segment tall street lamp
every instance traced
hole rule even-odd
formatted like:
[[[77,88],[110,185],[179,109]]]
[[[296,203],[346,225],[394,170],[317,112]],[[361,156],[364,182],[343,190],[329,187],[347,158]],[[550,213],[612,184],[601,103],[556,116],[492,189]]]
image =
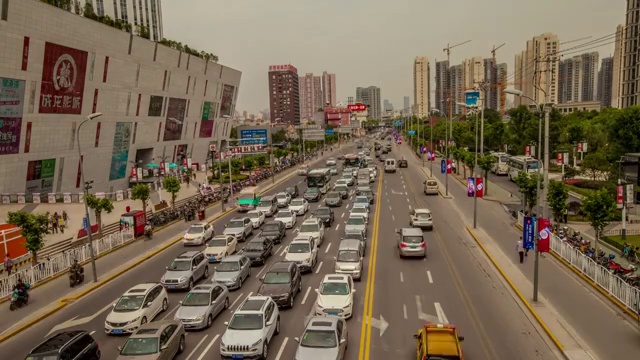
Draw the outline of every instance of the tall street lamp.
[[[473,194],[474,198],[473,213],[473,228],[477,228],[477,185],[476,174],[478,166],[478,142],[479,138],[478,129],[478,117],[476,112],[475,115],[475,149],[474,154],[475,152],[474,163],[474,173],[472,174],[473,178]],[[465,103],[455,103],[459,106],[464,107],[470,109],[470,114],[476,107],[469,106]]]
[[[220,132],[218,128],[221,124],[224,127],[225,124],[229,123],[228,116],[224,115],[222,121],[217,121],[215,125],[215,129],[214,129],[216,136],[215,138],[217,149],[218,154],[220,154],[218,163],[219,167],[219,173],[220,179],[219,185],[220,183],[220,191],[222,191],[223,184],[223,180],[221,167],[222,159],[222,152]],[[224,198],[221,201],[221,211],[223,212],[225,211]],[[212,173],[213,173],[213,161],[215,156],[213,152],[211,152],[212,169]],[[212,174],[212,179],[214,175]]]
[[[89,214],[89,208],[86,199],[88,192],[92,185],[93,181],[89,182],[89,183],[85,181],[85,176],[83,166],[83,159],[81,150],[80,139],[80,130],[82,126],[87,122],[102,116],[102,113],[93,113],[88,115],[86,119],[80,123],[76,131],[76,135],[79,159],[80,163],[80,167],[81,179],[83,186],[84,198],[85,196],[84,204],[87,228],[87,235],[89,246],[92,270],[93,274],[93,281],[97,283],[97,272],[96,267],[94,250],[92,240],[92,229],[91,222]]]
[[[430,146],[432,153],[432,157],[435,157],[433,146],[433,126],[434,128],[433,122],[433,118],[430,114],[429,122],[430,128]],[[435,161],[429,160],[430,162],[430,171],[432,178],[433,176],[433,162]],[[442,114],[439,109],[434,108],[431,111],[432,114],[437,113],[441,115],[443,115]]]

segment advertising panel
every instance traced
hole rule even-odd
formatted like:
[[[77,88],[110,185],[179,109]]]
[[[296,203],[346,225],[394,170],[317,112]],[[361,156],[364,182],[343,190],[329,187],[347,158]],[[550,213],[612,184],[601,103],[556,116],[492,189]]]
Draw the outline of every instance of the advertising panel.
[[[186,106],[186,99],[173,98],[169,98],[168,108],[166,117],[164,137],[163,136],[163,141],[167,141],[180,140],[181,138],[185,116]]]
[[[6,78],[0,78],[0,155],[15,154],[19,153],[21,128],[24,103],[25,81],[21,80]]]
[[[40,99],[39,113],[47,114],[81,114],[85,81],[87,58],[87,52],[47,42],[45,48]]]
[[[47,159],[45,160],[29,161],[28,164],[26,182],[26,193],[49,193],[53,191],[54,178],[56,162],[56,159]]]
[[[148,115],[150,117],[157,117],[161,116],[164,98],[163,96],[157,96],[151,95],[149,104]]]
[[[131,138],[132,123],[128,122],[117,122],[115,131],[111,163],[109,177],[109,181],[121,179],[126,177],[127,164],[129,155],[130,142]]]
[[[525,217],[523,227],[523,248],[526,249],[533,250],[535,245],[535,227],[536,217]]]
[[[199,134],[199,138],[208,138],[212,136],[214,126],[215,112],[215,108],[214,103],[206,101],[203,104],[203,110],[201,118],[201,124]]]
[[[243,145],[268,144],[268,134],[267,129],[240,129],[240,137],[242,146]]]
[[[224,84],[223,87],[221,103],[220,112],[220,117],[225,115],[232,116],[233,106],[232,108],[234,94],[235,90],[234,86]]]

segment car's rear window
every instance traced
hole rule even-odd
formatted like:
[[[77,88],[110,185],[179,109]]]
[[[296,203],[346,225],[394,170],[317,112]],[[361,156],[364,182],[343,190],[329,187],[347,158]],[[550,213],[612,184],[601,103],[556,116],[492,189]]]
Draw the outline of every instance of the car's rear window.
[[[437,182],[435,181],[428,181],[427,184],[427,186],[437,186]]]

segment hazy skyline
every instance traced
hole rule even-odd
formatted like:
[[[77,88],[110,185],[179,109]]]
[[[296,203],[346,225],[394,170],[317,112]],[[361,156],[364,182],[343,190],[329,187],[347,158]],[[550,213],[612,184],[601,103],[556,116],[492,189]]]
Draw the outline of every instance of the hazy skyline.
[[[347,1],[327,0],[320,2],[285,0],[262,2],[243,0],[228,1],[214,0],[162,0],[165,37],[218,55],[221,64],[243,71],[236,110],[255,113],[268,107],[268,65],[291,64],[297,67],[300,75],[310,72],[320,75],[324,70],[336,74],[337,100],[346,104],[347,96],[355,96],[355,87],[375,85],[381,88],[381,99],[388,99],[397,108],[402,107],[403,96],[412,94],[412,67],[415,56],[427,56],[431,64],[432,101],[433,102],[435,61],[447,60],[442,48],[468,40],[472,41],[451,51],[451,64],[457,64],[472,56],[491,57],[491,47],[506,43],[497,53],[497,61],[507,63],[509,78],[513,71],[515,54],[523,50],[527,40],[546,31],[559,35],[562,49],[580,44],[576,42],[562,46],[564,42],[592,36],[591,40],[615,33],[617,24],[624,24],[626,1],[600,0],[541,0],[534,2],[499,0],[443,2],[411,0],[384,1],[380,0],[353,0]],[[613,54],[613,42],[607,42],[597,48],[579,50],[600,52],[601,58]]]

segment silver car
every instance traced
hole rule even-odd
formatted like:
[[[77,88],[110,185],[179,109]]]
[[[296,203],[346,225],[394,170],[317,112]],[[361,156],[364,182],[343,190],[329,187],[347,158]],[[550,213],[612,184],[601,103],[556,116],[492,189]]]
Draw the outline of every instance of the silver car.
[[[311,318],[308,322],[301,338],[296,337],[295,339],[299,344],[295,354],[295,360],[320,360],[329,359],[344,360],[348,342],[348,338],[347,325],[345,320],[336,316],[316,316]]]
[[[143,324],[132,334],[124,345],[118,348],[119,354],[116,360],[168,360],[172,359],[185,350],[185,331],[178,321],[173,320],[163,320],[155,322]]]
[[[195,287],[188,293],[180,304],[175,315],[174,319],[181,321],[186,330],[191,330],[202,329],[211,327],[216,316],[229,307],[229,291],[224,285],[218,284],[203,284]]]
[[[170,266],[166,267],[166,272],[161,278],[161,284],[168,290],[179,290],[192,289],[195,283],[202,278],[207,279],[209,276],[208,262],[203,252],[197,251],[188,251],[181,254],[173,260]]]
[[[242,285],[251,275],[251,262],[248,257],[241,255],[235,255],[224,258],[215,268],[212,278],[212,283],[216,283],[224,285],[230,289],[239,289]]]
[[[366,238],[367,234],[367,225],[366,218],[360,214],[350,214],[345,224],[345,231],[350,231],[352,230],[357,231],[361,231]]]
[[[229,223],[225,225],[225,230],[223,231],[223,235],[227,235],[234,236],[237,241],[244,241],[252,234],[254,229],[252,220],[247,217],[242,218],[236,218],[232,219]]]

